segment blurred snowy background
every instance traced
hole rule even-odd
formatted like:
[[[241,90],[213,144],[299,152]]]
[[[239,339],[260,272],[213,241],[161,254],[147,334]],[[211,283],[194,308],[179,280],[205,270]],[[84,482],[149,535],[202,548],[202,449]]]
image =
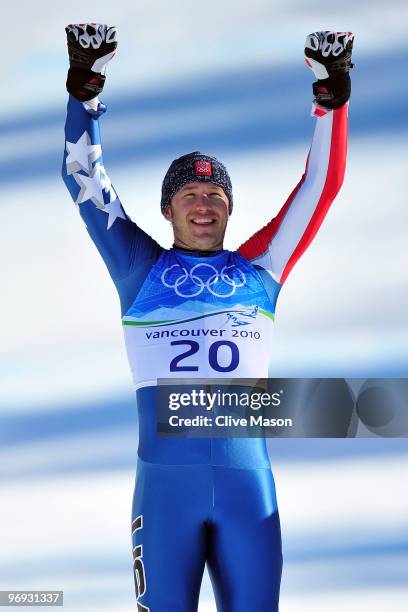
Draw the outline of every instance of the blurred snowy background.
[[[307,33],[319,29],[353,30],[355,45],[348,167],[344,186],[310,250],[295,267],[278,301],[273,368],[279,376],[406,377],[408,373],[407,208],[406,201],[407,143],[406,82],[408,4],[402,1],[349,1],[339,3],[254,0],[250,3],[208,0],[204,3],[143,1],[136,3],[71,1],[68,6],[46,0],[33,3],[24,0],[3,10],[0,116],[0,165],[2,293],[0,371],[0,589],[64,589],[67,610],[134,611],[129,524],[137,446],[137,420],[114,287],[60,179],[66,99],[65,82],[67,63],[64,27],[69,22],[101,21],[119,26],[119,51],[109,70],[104,99],[109,111],[101,120],[106,167],[129,215],[164,246],[171,245],[170,228],[159,213],[160,183],[171,159],[196,148],[217,155],[226,163],[233,181],[235,206],[227,234],[226,248],[234,248],[276,213],[302,174],[315,120],[309,117],[312,75],[303,64],[303,44]],[[408,606],[408,440],[359,439],[355,440],[273,440],[270,444],[282,524],[285,562],[282,589],[281,612],[406,611]],[[199,612],[215,612],[209,580],[204,576]]]

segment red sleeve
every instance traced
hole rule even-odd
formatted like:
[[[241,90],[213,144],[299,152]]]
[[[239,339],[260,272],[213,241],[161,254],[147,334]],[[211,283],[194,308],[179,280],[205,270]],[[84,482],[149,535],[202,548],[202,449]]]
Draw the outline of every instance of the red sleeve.
[[[348,103],[333,111],[324,112],[320,107],[314,107],[314,115],[318,117],[312,143],[307,160],[305,172],[300,181],[290,195],[277,216],[239,247],[238,252],[246,258],[270,271],[276,281],[283,283],[294,265],[311,243],[325,217],[343,182],[345,172],[347,145]]]

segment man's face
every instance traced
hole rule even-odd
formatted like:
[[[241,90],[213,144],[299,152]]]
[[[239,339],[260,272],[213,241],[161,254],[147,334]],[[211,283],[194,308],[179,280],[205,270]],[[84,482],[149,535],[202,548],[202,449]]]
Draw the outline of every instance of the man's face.
[[[223,241],[229,214],[228,210],[229,206],[228,199],[222,188],[210,182],[191,182],[182,187],[173,197],[164,215],[173,225],[174,239],[175,244],[185,248],[201,250],[217,250],[223,248]]]

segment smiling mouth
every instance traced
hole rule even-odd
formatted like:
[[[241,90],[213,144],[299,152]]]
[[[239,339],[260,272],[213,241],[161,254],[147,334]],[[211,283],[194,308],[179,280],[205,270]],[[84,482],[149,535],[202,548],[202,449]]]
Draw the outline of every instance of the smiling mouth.
[[[197,225],[209,225],[215,223],[216,219],[204,218],[202,219],[192,219],[191,222]]]

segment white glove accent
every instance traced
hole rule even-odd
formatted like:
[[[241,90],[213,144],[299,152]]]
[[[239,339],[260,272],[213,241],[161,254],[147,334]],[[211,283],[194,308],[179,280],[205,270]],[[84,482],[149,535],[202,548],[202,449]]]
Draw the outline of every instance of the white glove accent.
[[[330,75],[326,67],[330,68],[330,64],[336,60],[346,49],[348,43],[354,39],[353,32],[317,31],[308,35],[305,44],[305,62],[309,68],[313,71],[318,80],[327,79]]]

